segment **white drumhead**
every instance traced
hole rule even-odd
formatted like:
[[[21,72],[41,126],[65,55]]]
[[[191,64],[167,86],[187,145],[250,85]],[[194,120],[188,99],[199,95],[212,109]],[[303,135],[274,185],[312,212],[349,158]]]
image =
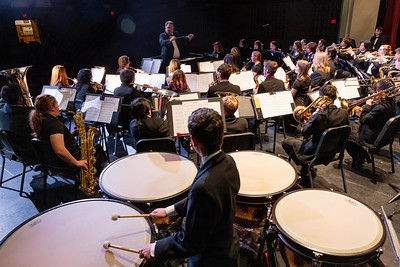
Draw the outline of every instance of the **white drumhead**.
[[[277,201],[274,207],[273,216],[279,230],[292,240],[305,247],[326,254],[337,256],[352,256],[380,245],[384,236],[384,231],[382,223],[378,217],[370,208],[356,200],[349,197],[343,194],[324,190],[301,190],[290,193]]]
[[[290,163],[272,154],[254,151],[239,151],[237,152],[229,153],[235,161],[239,172],[241,185],[238,195],[243,196],[255,197],[256,196],[272,196],[278,193],[280,193],[290,188],[295,184],[297,177],[296,171]]]
[[[107,194],[118,199],[129,200],[137,202],[150,202],[164,199],[182,193],[190,187],[197,173],[197,169],[194,163],[188,159],[179,155],[170,153],[148,152],[150,153],[141,153],[128,156],[114,162],[106,167],[101,174],[99,182],[101,189]]]
[[[0,266],[14,267],[27,266],[80,266],[84,267],[91,266],[138,266],[142,261],[138,254],[114,249],[107,250],[103,248],[104,241],[109,241],[113,244],[132,249],[139,250],[151,241],[151,230],[149,222],[144,217],[120,219],[116,221],[112,220],[112,213],[123,215],[140,214],[137,210],[125,204],[114,201],[97,199],[72,202],[45,212],[31,219],[20,226],[0,245]]]

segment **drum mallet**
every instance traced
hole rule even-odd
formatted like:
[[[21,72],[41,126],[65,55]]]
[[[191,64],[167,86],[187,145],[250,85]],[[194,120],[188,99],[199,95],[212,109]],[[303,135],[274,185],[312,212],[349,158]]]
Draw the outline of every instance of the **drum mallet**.
[[[139,253],[139,251],[138,250],[134,250],[132,249],[126,248],[116,245],[113,244],[109,241],[105,241],[103,244],[103,246],[105,249],[114,248],[122,250],[131,252],[135,253]]]
[[[130,215],[124,215],[112,214],[112,220],[118,220],[118,218],[130,218],[145,217],[150,217],[150,214],[146,214]]]

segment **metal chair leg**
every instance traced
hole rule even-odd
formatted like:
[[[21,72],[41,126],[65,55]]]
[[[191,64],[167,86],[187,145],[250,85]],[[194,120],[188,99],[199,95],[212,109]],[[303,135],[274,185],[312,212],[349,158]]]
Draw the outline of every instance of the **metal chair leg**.
[[[342,158],[339,162],[340,167],[341,171],[342,178],[343,182],[344,192],[347,193],[347,187],[345,178],[343,169]]]
[[[20,196],[22,196],[24,183],[25,178],[26,166],[27,165],[23,164],[23,169],[21,182],[20,189]]]
[[[314,188],[313,184],[313,180],[311,170],[312,166],[310,164],[308,167],[308,174],[310,182],[310,188]]]
[[[376,184],[377,182],[376,177],[375,164],[374,159],[374,155],[375,154],[371,153],[372,167],[372,175],[373,183]]]
[[[5,157],[3,157],[2,170],[1,171],[0,186],[1,186],[3,182],[3,178],[5,166]]]
[[[392,173],[395,173],[394,162],[393,151],[392,147],[392,143],[390,143],[389,148],[390,148],[390,152],[391,160]]]

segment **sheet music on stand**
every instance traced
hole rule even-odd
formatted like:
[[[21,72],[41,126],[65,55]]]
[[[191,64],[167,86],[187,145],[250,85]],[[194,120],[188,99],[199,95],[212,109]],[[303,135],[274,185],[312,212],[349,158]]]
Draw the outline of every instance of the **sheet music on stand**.
[[[160,68],[162,61],[162,59],[152,59],[153,62],[150,73],[153,74],[159,73]]]
[[[223,108],[223,103],[221,98],[210,98],[208,99],[189,100],[183,101],[169,101],[167,104],[167,116],[169,128],[169,135],[172,136],[188,135],[189,131],[187,126],[188,124],[188,119],[192,112],[200,108],[209,108],[213,109],[219,113],[223,117],[224,127],[224,131],[226,131],[225,120]]]
[[[58,103],[59,107],[61,111],[73,110],[74,108],[74,103],[76,95],[77,90],[76,88],[66,87],[52,86],[48,86],[44,85],[42,89],[42,94],[51,95],[55,97]]]
[[[198,62],[199,73],[200,72],[215,72],[220,65],[224,63],[224,61],[222,60],[219,60],[215,61],[210,61]]]
[[[315,91],[315,92],[308,93],[309,98],[310,96],[311,101],[313,101],[319,97],[319,91]],[[341,105],[340,100],[338,96],[337,98],[334,102],[333,104],[337,107],[339,107],[340,109]]]
[[[173,101],[178,100],[176,101],[192,100],[199,99],[200,97],[200,93],[196,92],[192,92],[188,93],[179,94],[179,96],[175,97],[174,97],[169,101]]]
[[[235,114],[236,117],[245,118],[255,118],[255,112],[253,104],[252,97],[248,96],[238,96],[236,97],[239,103],[239,106]]]
[[[104,93],[113,95],[114,93],[115,88],[120,87],[122,83],[121,84],[120,76],[118,75],[106,74],[105,83],[106,89]]]
[[[295,70],[295,66],[294,64],[289,56],[287,56],[282,59],[285,64],[291,71]]]
[[[242,91],[243,91],[255,88],[256,85],[254,79],[254,75],[252,71],[243,71],[239,72],[233,73],[230,75],[229,82],[231,83],[239,86],[241,90]]]
[[[192,72],[191,69],[191,65],[185,64],[181,64],[181,70],[186,73],[190,73]]]
[[[117,123],[118,117],[118,113],[120,110],[120,106],[123,98],[118,97],[108,96],[104,96],[96,94],[87,94],[86,99],[82,107],[82,111],[85,115],[85,121],[98,122],[110,124],[113,123]]]
[[[269,93],[265,93],[253,95],[253,101],[254,107],[256,111],[256,119],[263,119],[275,117],[285,115],[292,114],[295,107],[294,101],[290,91],[280,91],[282,92]]]
[[[215,74],[214,72],[210,72],[208,73],[187,73],[186,75],[186,79],[191,92],[196,92],[205,93],[208,91],[209,85],[210,83],[215,81]]]
[[[141,69],[147,73],[151,73],[153,62],[154,61],[150,58],[142,58],[142,60],[140,68]]]
[[[155,73],[156,74],[142,73],[136,73],[135,76],[135,83],[138,84],[142,85],[146,84],[152,87],[156,87],[161,88],[162,86],[165,82],[166,77],[165,74],[161,74]]]
[[[338,94],[341,98],[352,99],[359,98],[360,96],[358,88],[359,88],[359,84],[357,78],[355,77],[356,78],[351,78],[334,80],[332,81],[332,85],[334,85],[337,89]]]
[[[101,84],[105,74],[105,67],[94,66],[96,67],[92,68],[91,69],[93,83],[94,82]]]

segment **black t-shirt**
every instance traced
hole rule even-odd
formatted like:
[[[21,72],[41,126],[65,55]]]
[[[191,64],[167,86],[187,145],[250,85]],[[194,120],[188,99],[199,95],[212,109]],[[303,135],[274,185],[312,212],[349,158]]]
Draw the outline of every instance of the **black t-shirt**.
[[[261,63],[258,63],[254,65],[253,66],[251,70],[255,73],[257,74],[255,75],[262,75],[263,73],[263,65],[262,67]]]
[[[294,95],[294,100],[296,105],[305,105],[305,101],[307,97],[308,90],[311,83],[311,81],[309,78],[305,81],[302,79],[296,79],[292,86],[292,88],[297,90],[297,92],[295,96]]]
[[[44,114],[44,117],[42,123],[41,133],[39,137],[41,140],[50,142],[50,135],[57,134],[63,134],[64,136],[64,144],[67,149],[76,159],[80,159],[80,152],[79,147],[75,140],[68,129],[61,121],[49,114]]]

